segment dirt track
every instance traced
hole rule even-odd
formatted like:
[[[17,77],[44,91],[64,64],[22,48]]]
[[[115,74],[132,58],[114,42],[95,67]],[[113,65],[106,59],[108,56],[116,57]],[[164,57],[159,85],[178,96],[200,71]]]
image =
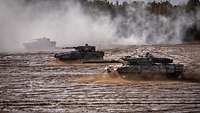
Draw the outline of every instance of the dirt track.
[[[81,82],[77,80],[81,77],[92,77],[97,73],[101,73],[105,66],[105,64],[99,65],[94,64],[90,65],[72,64],[67,64],[58,62],[53,58],[53,54],[47,54],[38,53],[34,54],[0,54],[0,112],[5,113],[9,112],[16,113],[53,113],[84,112],[89,112],[93,113],[98,112],[114,112],[112,113],[121,112],[164,112],[168,113],[177,112],[194,112],[198,113],[200,110],[200,82],[180,81],[133,81],[122,84],[116,82],[96,83],[95,80],[87,82]],[[132,53],[137,51],[139,53],[147,51],[153,52],[155,55],[162,56],[167,56],[175,59],[175,62],[180,63],[184,63],[186,66],[186,78],[194,79],[198,80],[199,78],[200,56],[199,58],[200,45],[183,45],[170,46],[154,46],[126,47],[119,49],[111,50],[107,50],[106,58],[117,58],[123,55]]]

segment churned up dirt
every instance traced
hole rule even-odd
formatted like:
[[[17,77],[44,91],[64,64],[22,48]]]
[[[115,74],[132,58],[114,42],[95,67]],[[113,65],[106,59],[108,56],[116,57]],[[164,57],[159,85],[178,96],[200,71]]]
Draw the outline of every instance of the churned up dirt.
[[[125,84],[129,84],[132,82],[130,81],[122,78],[122,77],[115,75],[111,75],[104,73],[106,74],[99,74],[89,75],[85,75],[81,76],[78,80],[79,82],[88,83],[103,84],[115,84],[113,85],[117,84],[121,85]]]
[[[117,76],[104,74],[104,68],[109,64],[90,64],[70,63],[57,61],[52,53],[17,53],[13,54],[3,53],[0,54],[0,113],[81,113],[79,112],[88,113],[146,113],[150,112],[157,113],[199,113],[200,109],[200,64],[200,45],[196,44],[183,44],[179,45],[135,46],[126,46],[115,49],[111,49],[105,50],[106,54],[105,59],[117,59],[125,55],[138,54],[149,52],[159,57],[165,57],[174,59],[175,63],[180,63],[185,65],[185,70],[184,74],[186,79],[181,81],[177,80],[173,81],[167,80],[129,80],[129,79]]]

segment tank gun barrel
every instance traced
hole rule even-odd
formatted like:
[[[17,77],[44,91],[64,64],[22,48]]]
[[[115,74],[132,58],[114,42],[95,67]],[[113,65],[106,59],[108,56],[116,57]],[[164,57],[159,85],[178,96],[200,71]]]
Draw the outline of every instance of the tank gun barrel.
[[[92,60],[88,61],[84,61],[83,63],[123,63],[121,61],[117,60]]]
[[[76,47],[64,47],[61,49],[76,49]]]

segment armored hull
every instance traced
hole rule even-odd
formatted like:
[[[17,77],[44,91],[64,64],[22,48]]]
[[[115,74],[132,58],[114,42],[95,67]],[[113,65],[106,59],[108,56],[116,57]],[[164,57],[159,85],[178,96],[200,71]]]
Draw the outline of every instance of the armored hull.
[[[125,65],[118,68],[117,69],[116,71],[120,74],[127,74],[144,75],[164,75],[169,78],[181,78],[183,70],[183,65],[177,64],[168,64],[164,65],[160,64],[155,64],[157,65],[137,65],[131,66],[133,65],[129,66],[131,65]]]
[[[100,51],[92,52],[82,52],[76,51],[73,51],[69,52],[59,53],[55,54],[55,58],[57,58],[61,60],[99,60],[103,59],[104,54],[105,53]]]

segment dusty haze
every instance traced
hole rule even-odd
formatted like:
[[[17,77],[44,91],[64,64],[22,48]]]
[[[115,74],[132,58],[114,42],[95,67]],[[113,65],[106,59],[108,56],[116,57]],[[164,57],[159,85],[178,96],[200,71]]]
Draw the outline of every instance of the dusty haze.
[[[182,31],[189,26],[193,25],[193,19],[190,15],[176,13],[176,17],[171,17],[157,16],[149,14],[143,7],[137,8],[129,8],[127,9],[129,16],[125,19],[118,17],[113,20],[109,15],[99,15],[99,17],[94,19],[89,15],[84,13],[81,5],[67,2],[55,5],[54,3],[50,2],[41,2],[33,4],[27,4],[22,0],[0,0],[0,52],[11,51],[17,51],[24,50],[22,43],[31,41],[35,39],[43,37],[47,37],[57,42],[57,46],[71,46],[82,45],[86,43],[92,44],[102,48],[103,47],[109,47],[113,44],[128,44],[132,45],[137,44],[143,44],[182,43],[183,32]],[[124,30],[123,25],[129,26]]]

